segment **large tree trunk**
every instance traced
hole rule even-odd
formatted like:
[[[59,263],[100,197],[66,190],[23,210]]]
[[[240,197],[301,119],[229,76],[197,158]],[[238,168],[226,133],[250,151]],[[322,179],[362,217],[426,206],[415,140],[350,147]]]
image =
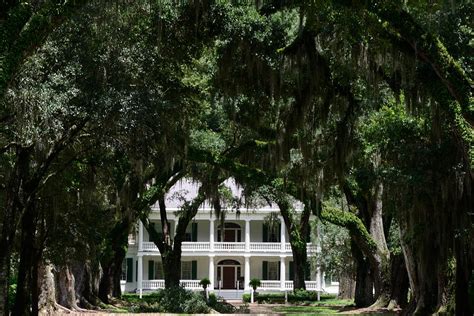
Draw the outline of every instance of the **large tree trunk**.
[[[51,264],[41,263],[38,268],[38,290],[39,294],[38,299],[38,308],[39,314],[46,315],[50,315],[57,311],[56,297],[54,276],[52,272],[53,267]]]
[[[7,315],[9,307],[8,304],[8,289],[9,285],[10,263],[10,246],[8,245],[4,249],[0,249],[0,315]]]
[[[71,264],[71,270],[74,276],[75,282],[75,288],[76,298],[78,301],[80,307],[88,309],[93,309],[99,304],[98,291],[100,280],[100,273],[99,264],[97,264],[97,269],[92,266],[91,260],[88,259],[83,262],[76,261]]]
[[[439,229],[445,219],[436,217],[443,215],[437,213],[435,208],[429,203],[429,197],[425,197],[424,201],[415,203],[412,209],[408,210],[400,223],[402,248],[415,304],[413,314],[418,315],[425,315],[433,313],[439,309],[441,304],[440,299],[444,294],[447,283],[447,279],[444,277],[447,270],[447,249],[439,243],[445,242],[444,237]]]
[[[373,280],[372,276],[370,272],[370,266],[363,254],[360,250],[357,244],[353,239],[351,242],[351,251],[354,257],[356,264],[356,283],[354,299],[355,305],[358,307],[365,307],[369,306],[374,303],[375,299],[373,293]]]
[[[349,272],[344,272],[346,273],[342,273],[339,277],[339,289],[338,298],[341,299],[353,299],[355,294],[355,287],[356,285],[353,274]]]
[[[75,290],[75,280],[73,275],[70,270],[69,265],[66,264],[59,267],[56,276],[55,280],[56,288],[56,301],[61,305],[69,309],[76,310],[81,310],[77,305]]]
[[[32,307],[32,300],[31,296],[33,287],[34,285],[32,281],[32,271],[34,264],[35,248],[34,250],[35,230],[35,212],[32,207],[27,210],[22,218],[21,225],[20,254],[20,261],[18,271],[17,294],[16,292],[15,303],[12,314],[16,316],[29,315]]]
[[[390,302],[388,306],[389,309],[402,308],[406,308],[408,301],[408,295],[409,283],[408,276],[405,263],[404,258],[402,254],[398,254],[396,255],[392,255],[391,260],[391,285]]]
[[[306,243],[300,243],[298,244],[290,242],[292,250],[294,269],[293,282],[293,286],[294,290],[299,289],[306,289],[305,284],[305,280],[307,265],[307,254]]]
[[[180,285],[181,273],[181,251],[171,250],[163,255],[162,253],[163,270],[165,281],[165,288],[177,287]]]

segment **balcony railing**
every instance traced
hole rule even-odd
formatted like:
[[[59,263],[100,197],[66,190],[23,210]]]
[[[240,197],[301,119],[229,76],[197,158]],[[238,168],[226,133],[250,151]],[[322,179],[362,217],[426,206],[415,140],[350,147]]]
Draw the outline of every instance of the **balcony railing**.
[[[257,290],[275,290],[279,291],[286,290],[293,290],[293,281],[285,281],[285,288],[281,290],[281,282],[278,280],[261,280],[261,286],[259,286]],[[143,290],[153,290],[165,288],[165,284],[164,280],[142,280]],[[199,280],[180,280],[181,285],[188,289],[192,289],[197,290],[202,288],[199,283]],[[322,290],[318,287],[318,281],[305,281],[306,289],[310,291],[318,291]]]
[[[256,253],[281,252],[282,247],[280,242],[251,242],[249,246],[248,252]],[[247,252],[245,245],[245,242],[214,242],[214,251],[219,252]],[[182,248],[183,252],[194,252],[211,251],[210,242],[182,242]],[[153,242],[142,242],[142,251],[147,252],[160,252]],[[314,244],[307,243],[307,253],[314,253],[320,251],[320,247]],[[284,253],[291,253],[291,247],[289,243],[284,244]]]

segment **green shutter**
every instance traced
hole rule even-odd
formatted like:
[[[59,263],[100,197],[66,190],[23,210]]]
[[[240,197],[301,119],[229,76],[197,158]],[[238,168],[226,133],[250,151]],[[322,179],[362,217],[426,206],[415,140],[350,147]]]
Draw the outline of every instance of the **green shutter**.
[[[277,228],[278,235],[276,237],[277,242],[281,242],[281,225],[278,225],[278,230]]]
[[[268,240],[268,227],[264,222],[262,229],[263,234],[262,239],[263,242],[267,242]]]
[[[237,230],[237,242],[241,242],[241,230]]]
[[[192,279],[195,280],[197,279],[197,261],[194,261],[193,259],[192,264]]]
[[[126,282],[133,282],[133,258],[127,258],[126,261],[126,270],[127,268]]]
[[[308,261],[305,266],[305,280],[308,280],[306,281],[310,280],[311,275],[310,268],[310,264]]]
[[[294,265],[293,261],[290,261],[289,264],[289,280],[294,280]]]
[[[193,224],[192,222],[192,239],[191,241],[195,242],[197,241],[198,231],[198,224],[194,222]]]
[[[268,278],[268,263],[267,261],[263,261],[262,264],[262,280],[267,280]]]
[[[138,280],[138,261],[139,260],[135,261],[135,280]]]
[[[149,260],[148,263],[148,280],[153,280],[154,278],[154,262],[153,260]]]
[[[282,280],[281,279],[281,261],[279,261],[278,264],[278,279]]]

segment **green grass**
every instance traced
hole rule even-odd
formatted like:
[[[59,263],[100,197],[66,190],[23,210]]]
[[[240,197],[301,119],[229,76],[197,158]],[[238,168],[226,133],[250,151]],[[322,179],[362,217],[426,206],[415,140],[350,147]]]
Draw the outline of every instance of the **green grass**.
[[[313,314],[326,315],[337,314],[339,309],[338,307],[316,306],[284,306],[280,307],[277,307],[273,308],[273,311],[278,313],[293,314]]]
[[[353,305],[353,300],[346,300],[330,298],[326,298],[318,302],[306,302],[305,305],[280,306],[273,308],[273,312],[288,314],[293,314],[322,315],[332,315],[337,314],[342,315],[338,312],[344,307]]]

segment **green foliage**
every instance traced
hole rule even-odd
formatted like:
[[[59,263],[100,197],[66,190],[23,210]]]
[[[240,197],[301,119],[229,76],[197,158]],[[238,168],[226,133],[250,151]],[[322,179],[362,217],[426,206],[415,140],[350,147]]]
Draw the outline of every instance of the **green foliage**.
[[[132,305],[128,308],[132,312],[152,312],[175,313],[185,313],[189,314],[204,313],[209,313],[209,308],[202,294],[187,290],[181,287],[175,287],[160,291],[145,295],[140,300],[137,294],[125,294],[122,298]]]
[[[317,292],[311,291],[301,290],[297,290],[293,292],[288,292],[287,296],[288,302],[294,303],[310,301],[312,302],[317,301]],[[256,303],[266,303],[270,304],[277,303],[285,303],[285,297],[284,293],[260,293],[254,298]],[[334,295],[322,294],[321,293],[320,298],[322,301],[336,298]],[[244,302],[250,302],[251,296],[250,294],[244,294],[242,298]]]
[[[205,289],[211,284],[210,280],[208,278],[204,278],[200,280],[199,284]]]
[[[261,285],[261,283],[260,279],[256,278],[252,278],[249,283],[250,284],[248,285],[252,287],[254,291]]]

